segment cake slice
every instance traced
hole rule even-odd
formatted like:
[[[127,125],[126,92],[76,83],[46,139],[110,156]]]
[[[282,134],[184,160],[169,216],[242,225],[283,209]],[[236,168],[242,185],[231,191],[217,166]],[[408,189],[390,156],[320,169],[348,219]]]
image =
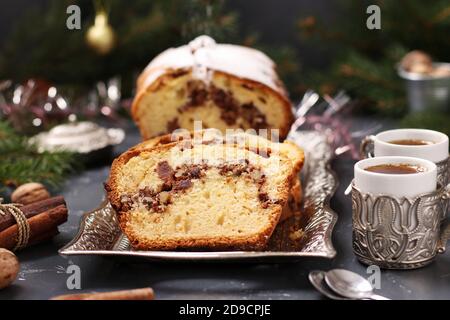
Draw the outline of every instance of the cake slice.
[[[132,149],[146,149],[176,141],[181,141],[185,139],[192,140],[196,139],[196,141],[201,143],[216,144],[233,143],[242,148],[246,148],[252,150],[271,150],[271,152],[280,152],[283,156],[291,161],[295,179],[291,188],[288,201],[282,211],[280,222],[285,220],[300,211],[302,199],[302,191],[301,182],[299,174],[304,164],[304,151],[292,141],[286,140],[282,143],[277,143],[260,136],[252,134],[242,131],[238,131],[230,133],[225,136],[219,131],[215,129],[204,129],[206,130],[194,131],[179,130],[173,133],[153,138],[145,141],[137,145]]]
[[[261,153],[254,150],[248,150],[232,144],[199,144],[183,141],[178,141],[148,147],[133,148],[116,159],[112,166],[110,178],[106,186],[110,202],[118,215],[120,226],[129,239],[134,248],[144,250],[165,250],[183,248],[258,250],[264,248],[281,216],[283,208],[288,201],[290,190],[296,179],[296,174],[290,159],[281,153]]]
[[[289,159],[292,163],[293,169],[298,172],[302,169],[304,162],[304,152],[298,145],[291,141],[287,140],[281,143],[272,141],[265,137],[242,130],[233,130],[223,134],[221,131],[214,128],[205,129],[197,131],[177,130],[172,133],[160,136],[150,139],[144,141],[132,148],[134,150],[145,149],[178,141],[188,140],[204,144],[235,144],[242,148],[245,148],[255,150],[270,150],[270,152],[279,152]]]

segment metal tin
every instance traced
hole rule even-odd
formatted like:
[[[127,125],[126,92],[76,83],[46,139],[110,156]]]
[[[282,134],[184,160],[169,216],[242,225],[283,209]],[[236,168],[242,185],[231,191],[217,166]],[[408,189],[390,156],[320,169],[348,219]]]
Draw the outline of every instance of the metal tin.
[[[450,229],[450,225],[445,228],[441,225],[442,207],[443,200],[448,201],[449,191],[442,187],[431,193],[425,194],[415,198],[398,198],[385,195],[374,195],[362,192],[353,185],[352,192],[353,250],[358,259],[364,264],[375,265],[388,269],[412,269],[422,267],[432,262],[437,253],[444,252]]]
[[[450,155],[448,158],[444,160],[437,163],[436,162],[437,170],[437,179],[439,184],[443,186],[447,186],[450,182]],[[443,211],[442,209],[442,215],[441,219],[442,221],[446,219],[449,206],[449,202],[444,200],[442,202]]]
[[[43,132],[31,138],[30,142],[37,144],[38,152],[51,151],[66,151],[73,152],[82,156],[84,160],[91,161],[98,160],[110,154],[113,146],[119,144],[123,141],[125,134],[122,129],[112,128],[109,129],[101,127],[93,122],[84,121],[82,122],[75,122],[56,126],[47,132]]]
[[[302,176],[302,184],[304,188],[304,195],[303,214],[294,216],[279,224],[272,235],[267,250],[258,252],[250,251],[228,251],[224,252],[208,251],[136,251],[132,249],[127,238],[121,231],[114,211],[108,202],[104,202],[101,207],[84,215],[82,219],[79,232],[73,240],[58,252],[63,255],[98,255],[143,258],[164,261],[255,261],[270,262],[295,261],[307,257],[333,258],[336,253],[331,241],[332,231],[338,216],[329,208],[329,202],[337,187],[337,179],[334,173],[330,170],[329,163],[333,154],[325,135],[315,132],[295,132],[289,137],[304,148],[306,160]],[[303,232],[303,236],[299,239],[291,239],[290,234],[300,228]]]
[[[415,73],[408,72],[399,66],[398,71],[399,76],[405,80],[409,110],[412,112],[417,112],[434,110],[445,111],[450,111],[450,76],[439,77]],[[445,66],[450,68],[450,63],[434,63],[433,67]]]

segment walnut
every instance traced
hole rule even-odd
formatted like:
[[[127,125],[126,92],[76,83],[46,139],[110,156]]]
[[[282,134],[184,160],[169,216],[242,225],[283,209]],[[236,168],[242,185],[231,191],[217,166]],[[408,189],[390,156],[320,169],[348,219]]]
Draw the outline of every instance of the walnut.
[[[4,288],[10,285],[16,278],[20,268],[19,262],[15,254],[10,251],[6,249],[0,248],[0,289]]]
[[[45,187],[45,186],[39,183],[27,183],[18,187],[11,195],[11,199],[13,203],[18,203],[26,205],[34,202],[50,198],[50,194]]]
[[[410,52],[404,56],[400,63],[403,69],[410,72],[416,73],[420,73],[424,74],[429,73],[433,70],[433,62],[431,57],[427,54],[419,50],[415,50]]]

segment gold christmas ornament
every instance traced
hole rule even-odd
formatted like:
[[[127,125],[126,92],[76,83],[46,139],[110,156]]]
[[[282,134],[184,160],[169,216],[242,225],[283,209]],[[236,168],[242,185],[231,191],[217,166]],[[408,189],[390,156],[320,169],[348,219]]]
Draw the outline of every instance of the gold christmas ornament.
[[[103,10],[97,12],[95,19],[94,25],[89,28],[86,34],[86,41],[89,46],[99,54],[103,55],[109,53],[115,45],[115,34],[113,29],[108,21],[108,17],[107,13]]]

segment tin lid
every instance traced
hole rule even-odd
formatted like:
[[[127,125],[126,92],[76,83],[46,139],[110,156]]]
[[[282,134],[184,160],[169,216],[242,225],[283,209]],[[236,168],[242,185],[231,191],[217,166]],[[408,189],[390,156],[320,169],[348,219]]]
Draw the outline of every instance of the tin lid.
[[[36,143],[39,152],[48,151],[67,151],[85,154],[112,145],[116,145],[120,143],[124,140],[125,134],[122,129],[114,128],[108,129],[100,126],[92,122],[85,121],[81,122],[75,122],[56,126],[47,132],[43,132],[29,139],[31,143]]]
[[[404,79],[409,80],[416,81],[443,80],[448,81],[450,78],[450,63],[438,62],[434,62],[433,67],[434,73],[418,73],[410,72],[406,70],[400,65],[397,66],[397,71],[399,76]],[[444,70],[447,72],[436,72],[436,70]]]

